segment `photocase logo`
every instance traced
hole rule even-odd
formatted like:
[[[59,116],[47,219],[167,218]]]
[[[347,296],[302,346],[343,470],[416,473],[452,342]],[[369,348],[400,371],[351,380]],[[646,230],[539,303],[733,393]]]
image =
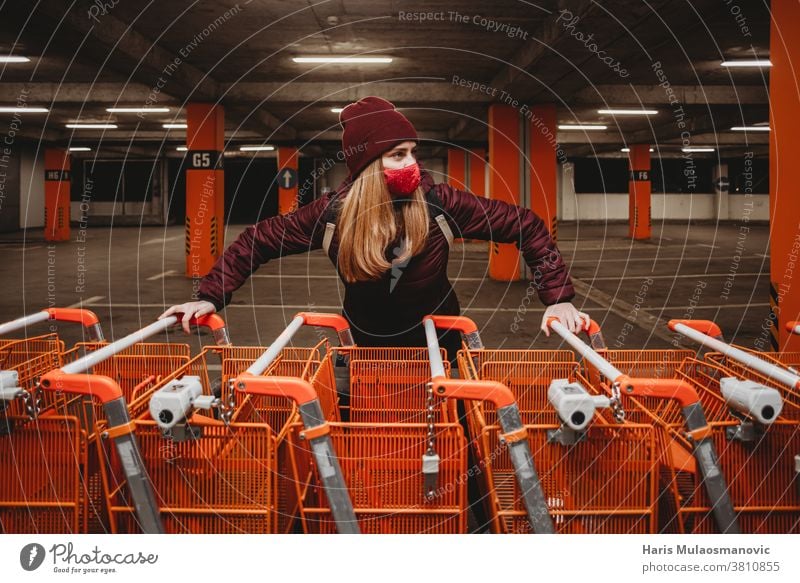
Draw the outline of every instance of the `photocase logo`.
[[[43,546],[37,543],[30,543],[23,547],[20,553],[20,563],[23,569],[27,571],[33,571],[39,568],[43,563],[46,554]]]

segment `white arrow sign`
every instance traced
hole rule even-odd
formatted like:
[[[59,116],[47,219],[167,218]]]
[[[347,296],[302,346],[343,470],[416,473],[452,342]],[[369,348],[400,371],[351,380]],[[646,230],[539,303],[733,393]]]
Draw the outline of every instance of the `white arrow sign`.
[[[292,180],[292,176],[293,176],[291,171],[287,169],[283,174],[282,176],[284,180],[284,188],[290,188]]]

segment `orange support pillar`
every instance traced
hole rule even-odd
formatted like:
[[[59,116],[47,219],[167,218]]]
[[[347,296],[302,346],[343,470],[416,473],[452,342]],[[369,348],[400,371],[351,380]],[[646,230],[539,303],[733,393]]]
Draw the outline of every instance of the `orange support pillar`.
[[[486,193],[486,151],[482,148],[473,148],[467,152],[468,168],[467,177],[468,175],[468,185],[469,191],[478,196],[484,197]]]
[[[800,60],[800,37],[793,28],[800,19],[800,4],[793,0],[774,0],[771,4],[771,16],[770,58],[772,66],[769,72],[770,102],[769,174],[770,192],[770,342],[772,350],[800,351],[800,336],[789,334],[785,328],[786,322],[800,320],[800,198],[797,193],[797,177],[794,165],[800,153],[800,96],[797,85],[797,64]],[[757,347],[766,350],[770,348],[762,338]]]
[[[651,235],[651,190],[650,171],[651,167],[649,145],[638,144],[630,146],[629,161],[629,237],[636,240],[650,239]]]
[[[187,107],[187,126],[186,215],[185,244],[187,277],[198,278],[207,274],[224,249],[224,173],[222,164],[224,144],[224,109],[221,105],[204,103],[189,103]]]
[[[45,181],[45,208],[44,235],[46,241],[69,241],[70,237],[70,172],[71,168],[69,152],[62,148],[46,148],[44,157]]]
[[[557,162],[556,153],[558,148],[557,139],[557,129],[556,108],[555,104],[544,104],[531,107],[532,114],[528,128],[529,135],[530,185],[530,192],[531,208],[547,225],[553,239],[557,239]]]
[[[488,137],[490,166],[489,175],[489,193],[491,198],[518,205],[520,201],[520,122],[518,110],[511,106],[500,104],[491,104],[489,108],[488,117],[489,133]],[[520,255],[516,244],[502,244],[492,243],[490,248],[489,273],[492,279],[500,281],[515,281],[520,279]]]
[[[299,205],[298,192],[298,149],[293,147],[278,147],[278,173],[277,177],[278,187],[278,209],[281,216],[289,213],[296,209]]]
[[[466,153],[463,149],[457,148],[449,148],[447,152],[447,183],[457,190],[468,191],[466,171]]]

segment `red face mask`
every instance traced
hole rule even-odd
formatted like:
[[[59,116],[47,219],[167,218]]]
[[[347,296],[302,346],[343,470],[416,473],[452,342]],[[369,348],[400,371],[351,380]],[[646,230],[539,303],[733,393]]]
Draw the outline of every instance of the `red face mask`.
[[[406,197],[413,193],[419,185],[421,180],[420,169],[416,162],[403,168],[397,169],[385,169],[383,170],[390,194],[394,197]]]

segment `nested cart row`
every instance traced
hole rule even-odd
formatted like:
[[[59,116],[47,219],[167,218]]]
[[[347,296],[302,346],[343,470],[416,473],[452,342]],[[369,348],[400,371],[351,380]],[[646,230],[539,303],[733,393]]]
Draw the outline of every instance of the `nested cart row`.
[[[3,335],[52,318],[84,323],[91,340],[67,349],[55,334],[0,342],[0,390],[3,406],[0,442],[0,523],[4,532],[78,532],[285,533],[290,532],[467,533],[470,505],[485,507],[492,533],[800,532],[800,380],[793,355],[753,353],[721,342],[719,330],[711,322],[673,321],[669,327],[712,350],[703,357],[692,351],[608,351],[596,323],[588,328],[589,345],[554,320],[548,324],[572,350],[494,350],[483,348],[476,326],[466,318],[433,315],[424,319],[428,348],[366,348],[354,346],[345,319],[331,314],[300,313],[268,348],[231,346],[223,320],[213,315],[195,323],[212,328],[216,342],[192,358],[187,345],[144,342],[178,321],[173,315],[115,342],[105,344],[96,316],[85,310],[49,310],[0,326]],[[330,327],[338,333],[338,347],[325,340],[310,348],[290,347],[294,335],[303,325]],[[454,374],[437,340],[437,329],[460,329],[464,340]],[[479,497],[468,496],[467,482],[477,477]]]

